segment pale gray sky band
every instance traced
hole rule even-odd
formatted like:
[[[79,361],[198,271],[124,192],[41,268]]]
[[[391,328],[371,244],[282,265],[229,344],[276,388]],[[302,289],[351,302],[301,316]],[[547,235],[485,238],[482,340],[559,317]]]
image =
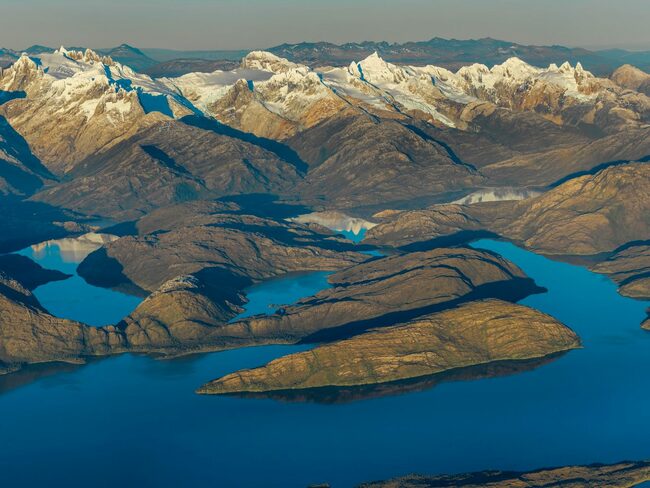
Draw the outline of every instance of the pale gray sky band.
[[[325,40],[335,42],[370,40],[406,41],[428,39],[432,37],[476,38],[489,36],[529,44],[556,44],[591,47],[624,47],[636,49],[650,49],[650,0],[331,0],[173,0],[0,0],[0,46],[22,48],[32,44],[107,47],[125,42],[141,47],[155,47],[179,49],[243,49],[272,46],[285,42],[314,41]]]

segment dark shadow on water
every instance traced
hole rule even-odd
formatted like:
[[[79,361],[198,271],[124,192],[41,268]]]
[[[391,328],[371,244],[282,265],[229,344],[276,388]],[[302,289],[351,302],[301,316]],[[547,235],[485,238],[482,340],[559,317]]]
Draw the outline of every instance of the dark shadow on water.
[[[517,361],[498,361],[481,365],[455,369],[437,374],[404,380],[370,385],[343,387],[326,387],[297,390],[287,390],[257,393],[249,393],[227,394],[226,396],[245,398],[272,399],[283,402],[300,403],[340,404],[391,396],[399,395],[431,389],[442,383],[457,381],[467,381],[508,376],[530,371],[547,364],[563,356],[566,353],[559,353],[536,359]]]
[[[88,255],[79,265],[76,272],[89,284],[95,286],[105,288],[109,288],[140,297],[145,297],[150,294],[135,284],[123,274],[123,267],[121,263],[112,257],[108,256],[106,248],[102,247]]]
[[[231,202],[236,204],[242,209],[234,213],[241,214],[249,214],[264,217],[280,219],[284,219],[294,217],[311,212],[310,207],[298,204],[291,204],[280,201],[278,195],[255,193],[253,194],[245,194],[228,196],[217,199],[218,201],[227,202]]]
[[[450,235],[442,236],[427,240],[404,245],[397,249],[404,252],[417,252],[430,250],[443,247],[455,247],[464,245],[476,240],[483,239],[498,239],[501,237],[492,232],[484,230],[464,230]]]
[[[0,236],[0,253],[16,251],[24,248],[30,245],[53,239],[65,237],[72,234],[62,226],[54,223],[75,220],[83,220],[84,216],[40,202],[26,201],[16,197],[8,197],[0,197]]]
[[[339,326],[321,330],[303,338],[298,344],[305,344],[331,342],[349,338],[375,328],[386,327],[410,321],[422,316],[455,308],[467,302],[492,298],[496,298],[512,302],[517,302],[533,294],[546,293],[546,289],[538,286],[531,278],[517,278],[504,281],[484,284],[475,288],[471,293],[456,299],[410,310],[394,312],[370,319],[356,321]]]
[[[287,146],[271,139],[259,137],[251,133],[243,132],[223,124],[215,120],[193,115],[188,115],[178,120],[188,125],[213,132],[217,134],[237,139],[257,146],[265,150],[273,153],[278,157],[294,166],[297,171],[301,174],[305,174],[308,170],[308,166],[299,156],[294,150]]]
[[[34,193],[44,185],[41,179],[31,173],[24,171],[19,167],[0,158],[0,179],[4,179],[9,185],[25,195],[30,195]]]
[[[42,285],[55,281],[61,281],[69,278],[73,276],[57,270],[45,269],[31,259],[25,256],[17,254],[0,255],[0,270],[6,273],[18,281],[29,290],[33,290]]]
[[[115,235],[119,237],[130,236],[134,236],[138,235],[137,220],[131,221],[123,222],[111,225],[100,230],[100,233],[105,233]]]
[[[242,297],[241,290],[245,289],[253,284],[250,278],[236,274],[226,268],[213,267],[211,268],[205,268],[193,274],[200,280],[204,290],[205,295],[217,303],[229,302],[240,306],[245,303]]]
[[[41,379],[65,373],[71,373],[76,371],[85,364],[81,363],[51,362],[39,364],[27,365],[17,371],[2,375],[0,375],[0,395],[1,395]]]

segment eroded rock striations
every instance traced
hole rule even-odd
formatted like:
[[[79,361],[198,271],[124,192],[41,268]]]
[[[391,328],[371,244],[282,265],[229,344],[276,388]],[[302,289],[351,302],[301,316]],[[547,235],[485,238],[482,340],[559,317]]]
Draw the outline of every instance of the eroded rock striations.
[[[16,280],[0,272],[0,373],[12,371],[27,363],[33,363],[57,361],[79,361],[83,356],[108,353],[112,348],[119,347],[123,341],[115,327],[95,328],[73,321],[58,318],[47,313],[32,294]]]
[[[646,197],[650,184],[650,165],[643,163],[630,163],[606,168],[593,175],[580,176],[569,180],[537,197],[516,202],[495,202],[465,206],[452,205],[432,207],[426,210],[400,213],[393,219],[368,231],[367,240],[368,244],[387,244],[395,246],[403,246],[469,231],[489,231],[514,241],[531,250],[545,254],[566,255],[591,255],[613,251],[629,242],[646,239],[650,232],[650,203]]]
[[[167,281],[182,275],[192,274],[208,268],[219,268],[228,271],[230,275],[243,277],[256,281],[295,271],[322,270],[332,270],[368,259],[365,255],[355,252],[352,245],[347,241],[329,234],[319,233],[303,225],[248,215],[213,214],[205,216],[200,225],[188,225],[175,228],[166,232],[156,232],[140,236],[127,236],[108,244],[88,257],[79,267],[79,274],[91,282],[113,286],[125,283],[133,284],[143,290],[153,292]]]
[[[457,308],[424,316],[407,323],[369,331],[349,339],[317,347],[309,351],[294,354],[275,360],[260,368],[238,371],[206,384],[198,392],[213,394],[315,388],[329,386],[347,386],[389,382],[434,374],[453,369],[497,361],[533,359],[579,347],[580,341],[574,333],[551,317],[529,308],[496,300],[487,300],[470,303]]]
[[[650,299],[650,246],[645,244],[627,246],[610,256],[605,260],[591,267],[593,271],[604,274],[619,284],[619,290],[622,295],[640,299]]]

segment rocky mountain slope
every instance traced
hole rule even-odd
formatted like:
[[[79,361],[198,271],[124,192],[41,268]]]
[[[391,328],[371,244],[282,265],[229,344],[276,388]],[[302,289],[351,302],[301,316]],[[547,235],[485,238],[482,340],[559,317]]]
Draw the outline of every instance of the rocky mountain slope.
[[[301,300],[297,304],[280,308],[272,315],[260,315],[232,322],[214,329],[203,340],[215,348],[264,344],[276,344],[330,341],[359,334],[371,328],[390,326],[474,300],[488,298],[500,298],[506,300],[516,300],[540,290],[520,270],[510,263],[491,254],[467,249],[454,250],[440,249],[433,251],[373,260],[350,267],[329,278],[333,287]]]
[[[627,88],[644,94],[650,96],[650,74],[647,73],[631,65],[627,64],[618,68],[612,73],[611,78],[616,84],[624,88]]]
[[[110,243],[89,256],[80,264],[78,272],[91,283],[105,284],[111,278],[118,281],[112,284],[131,283],[144,290],[152,292],[167,281],[181,275],[191,274],[207,268],[220,268],[234,275],[257,281],[293,271],[336,269],[346,265],[365,260],[366,256],[353,251],[353,246],[348,241],[313,230],[306,226],[247,215],[213,214],[201,223],[184,225],[165,232],[154,232],[140,236],[127,236]]]
[[[638,74],[599,79],[576,63],[534,67],[513,56],[492,67],[475,64],[452,71],[434,65],[394,65],[375,53],[345,65],[313,67],[263,51],[248,53],[236,68],[157,79],[138,72],[106,55],[92,51],[34,49],[0,72],[0,204],[8,207],[0,226],[0,248],[9,250],[45,239],[92,230],[93,218],[109,217],[123,236],[87,257],[78,272],[94,284],[125,288],[150,297],[117,327],[88,332],[83,324],[61,324],[31,301],[28,293],[6,305],[22,320],[31,313],[49,330],[62,327],[77,345],[66,358],[127,350],[169,351],[272,342],[292,342],[341,332],[340,327],[361,331],[379,322],[390,326],[465,300],[490,297],[508,298],[537,290],[521,272],[502,260],[464,249],[400,255],[371,261],[359,248],[314,223],[285,222],[269,213],[271,204],[254,196],[265,195],[304,210],[338,209],[356,217],[393,209],[406,210],[457,199],[480,188],[516,187],[540,195],[520,202],[434,206],[424,210],[380,214],[381,225],[368,230],[368,242],[414,251],[426,241],[468,231],[497,233],[537,251],[553,254],[592,254],[620,250],[619,265],[629,269],[622,245],[647,238],[645,194],[647,165],[623,163],[650,155],[649,98],[634,87]],[[334,287],[273,315],[227,324],[240,310],[246,285],[285,273],[308,270],[338,270],[353,266],[332,278]],[[624,288],[632,277],[612,265],[605,272],[621,275]],[[253,201],[249,209],[232,201],[237,197]],[[414,285],[423,281],[438,283],[437,289]],[[643,283],[643,268],[638,265],[635,281]],[[132,52],[127,46],[113,53],[121,57]],[[61,359],[53,351],[37,360]],[[27,360],[12,353],[16,364]]]
[[[372,228],[367,235],[367,242],[387,244],[395,246],[405,246],[467,231],[488,231],[515,241],[532,250],[546,254],[569,255],[592,255],[613,251],[627,243],[645,239],[650,235],[649,204],[646,194],[650,183],[650,167],[644,162],[611,166],[595,174],[576,177],[539,196],[521,201],[497,202],[464,206],[456,205],[433,206],[428,209],[401,213],[385,223]]]
[[[0,75],[0,88],[6,101],[0,105],[0,114],[29,150],[29,157],[8,163],[3,191],[28,195],[40,191],[35,200],[86,213],[127,220],[157,207],[186,200],[241,193],[273,193],[302,200],[310,205],[362,210],[387,204],[413,206],[452,199],[463,191],[484,186],[544,186],[612,161],[640,159],[650,154],[649,97],[567,63],[538,68],[513,57],[491,68],[476,63],[453,72],[437,66],[400,66],[386,62],[376,53],[344,67],[311,68],[259,50],[247,54],[235,70],[187,74],[177,78],[154,79],[98,53],[61,50],[22,57]],[[33,171],[36,167],[64,180],[59,183]]]
[[[620,285],[620,293],[626,296],[642,299],[650,299],[650,246],[646,243],[639,242],[624,246],[605,260],[591,267],[592,270],[606,275]]]

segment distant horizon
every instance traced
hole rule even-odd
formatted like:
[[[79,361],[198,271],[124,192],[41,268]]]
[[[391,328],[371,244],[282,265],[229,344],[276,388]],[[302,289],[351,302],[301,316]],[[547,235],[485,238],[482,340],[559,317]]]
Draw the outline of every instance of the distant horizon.
[[[316,40],[288,42],[288,41],[266,46],[243,47],[239,48],[235,47],[226,49],[205,47],[188,49],[154,45],[138,45],[134,43],[121,41],[109,46],[92,46],[81,43],[60,44],[49,44],[33,43],[21,48],[0,44],[0,48],[10,49],[16,52],[20,52],[36,46],[45,47],[52,49],[57,49],[62,46],[69,50],[78,47],[88,48],[94,50],[108,50],[124,45],[141,50],[155,50],[185,52],[213,52],[217,51],[232,52],[270,49],[285,44],[291,45],[304,43],[311,44],[324,43],[336,45],[374,43],[386,42],[392,45],[399,45],[411,42],[418,43],[426,42],[436,38],[452,41],[476,41],[486,39],[492,39],[497,41],[512,42],[520,45],[545,47],[552,46],[560,46],[575,49],[584,49],[592,51],[598,51],[620,49],[632,52],[643,52],[650,51],[650,43],[642,45],[594,45],[590,46],[584,45],[571,45],[559,43],[535,44],[536,43],[527,44],[511,39],[507,39],[490,36],[462,38],[445,37],[434,35],[428,38],[403,41],[377,40],[353,40],[338,42],[327,40]]]
[[[647,20],[650,16],[650,3],[645,0],[620,0],[615,3],[608,0],[543,0],[402,0],[398,3],[384,0],[183,0],[0,0],[0,46],[56,45],[112,46],[124,43],[149,49],[170,49],[182,51],[219,50],[225,51],[248,50],[275,46],[283,43],[312,42],[321,39],[338,44],[366,39],[372,41],[402,42],[433,37],[468,39],[489,37],[508,40],[524,45],[559,45],[589,49],[620,48],[631,50],[650,50],[650,35],[647,30]]]

